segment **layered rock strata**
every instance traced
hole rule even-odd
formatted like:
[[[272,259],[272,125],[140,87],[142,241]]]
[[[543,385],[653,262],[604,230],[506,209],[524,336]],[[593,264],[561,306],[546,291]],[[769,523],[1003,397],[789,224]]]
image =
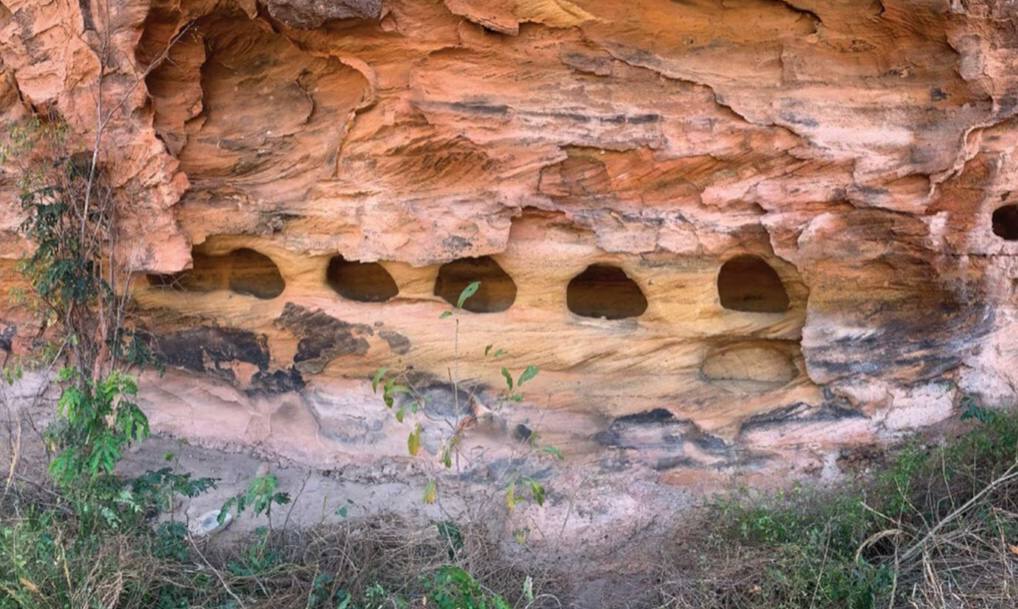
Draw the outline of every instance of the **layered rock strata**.
[[[1018,280],[1018,23],[1010,0],[514,0],[172,0],[3,0],[0,10],[0,110],[8,123],[33,114],[64,119],[83,143],[94,141],[102,108],[118,108],[102,126],[102,167],[122,199],[122,255],[137,273],[135,321],[167,369],[146,374],[145,402],[156,428],[208,443],[252,446],[321,466],[403,455],[406,429],[372,394],[369,379],[378,367],[407,368],[424,398],[425,448],[437,454],[450,432],[470,420],[463,450],[473,468],[511,457],[533,434],[605,472],[642,468],[680,485],[740,472],[830,472],[844,449],[938,423],[955,413],[963,395],[997,407],[1013,404],[1018,386],[1015,309]],[[18,236],[17,176],[7,167],[0,183],[0,275],[6,288],[18,281],[13,261],[31,246]],[[36,328],[27,313],[13,304],[4,310],[0,349],[25,350]],[[519,403],[503,403],[501,367],[517,373],[530,364],[541,367]],[[482,287],[451,320],[440,318],[464,287],[477,279]]]

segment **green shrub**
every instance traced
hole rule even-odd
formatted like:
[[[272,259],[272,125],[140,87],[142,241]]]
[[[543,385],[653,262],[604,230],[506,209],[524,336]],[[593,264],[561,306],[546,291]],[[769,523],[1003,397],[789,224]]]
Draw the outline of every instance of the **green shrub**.
[[[461,568],[453,566],[446,566],[441,568],[426,581],[425,588],[425,597],[439,609],[510,609],[510,605],[501,597],[488,592],[467,572]]]

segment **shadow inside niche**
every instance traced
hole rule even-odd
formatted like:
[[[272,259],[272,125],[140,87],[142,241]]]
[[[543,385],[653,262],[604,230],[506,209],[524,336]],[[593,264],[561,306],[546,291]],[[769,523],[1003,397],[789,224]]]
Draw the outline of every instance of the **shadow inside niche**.
[[[148,274],[148,282],[153,287],[192,292],[209,292],[225,289],[241,294],[250,295],[260,299],[272,299],[281,294],[285,288],[285,282],[276,265],[271,258],[249,248],[241,248],[220,256],[212,256],[199,253],[192,253],[193,265],[192,269],[170,274]]]
[[[572,279],[567,286],[567,306],[572,313],[585,317],[600,318],[612,320],[638,317],[646,311],[648,302],[639,286],[620,268],[610,265],[594,264]]]
[[[1005,240],[1011,241],[1018,240],[1018,204],[1009,204],[1001,207],[995,210],[992,215],[992,229],[994,234]]]
[[[752,255],[740,255],[725,261],[718,275],[717,286],[721,306],[730,310],[764,313],[784,313],[789,308],[789,297],[777,272],[762,258]]]
[[[479,281],[480,285],[476,293],[465,301],[463,308],[474,313],[491,313],[504,311],[510,308],[515,300],[517,292],[516,284],[494,259],[488,256],[473,258],[462,258],[440,266],[433,293],[449,303],[455,305],[462,291],[472,282]]]
[[[381,264],[349,261],[340,256],[334,256],[329,263],[326,274],[327,283],[336,292],[345,298],[361,302],[385,302],[398,295],[399,289],[393,278]]]

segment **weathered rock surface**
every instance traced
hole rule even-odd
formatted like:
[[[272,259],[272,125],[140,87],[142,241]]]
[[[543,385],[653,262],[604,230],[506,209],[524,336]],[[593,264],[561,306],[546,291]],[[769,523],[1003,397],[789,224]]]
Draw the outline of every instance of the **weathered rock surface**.
[[[96,139],[97,98],[115,111],[103,132],[103,168],[122,196],[124,256],[139,273],[136,318],[169,370],[146,375],[145,398],[156,428],[217,445],[241,443],[324,466],[405,454],[407,423],[396,423],[367,382],[375,368],[409,366],[428,399],[423,415],[452,429],[471,416],[478,420],[466,436],[467,476],[511,455],[533,430],[582,464],[607,473],[636,467],[658,471],[662,481],[683,485],[739,474],[826,475],[843,447],[883,440],[949,418],[966,393],[994,406],[1012,405],[1018,393],[1018,157],[1018,5],[1012,0],[266,0],[111,0],[108,4],[60,0],[1,0],[0,11],[0,118],[9,123],[33,113],[63,117],[83,144]],[[18,235],[17,175],[0,173],[0,281],[17,282],[13,261],[29,247]],[[501,366],[517,372],[531,363],[542,371],[525,389],[526,399],[484,423],[502,385]],[[0,313],[0,349],[27,349],[30,318],[13,306]],[[450,297],[475,278],[483,287],[456,321],[439,319]],[[508,352],[496,360],[483,355],[488,344]],[[110,49],[99,88],[102,45]],[[436,452],[442,433],[423,443]],[[454,391],[451,374],[467,381]]]

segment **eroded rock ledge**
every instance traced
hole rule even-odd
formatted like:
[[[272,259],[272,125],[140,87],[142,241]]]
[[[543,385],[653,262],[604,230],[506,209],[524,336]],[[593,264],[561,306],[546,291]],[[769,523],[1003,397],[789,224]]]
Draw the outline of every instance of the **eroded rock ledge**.
[[[206,442],[248,444],[318,465],[404,454],[404,433],[371,394],[368,379],[378,366],[411,365],[430,398],[427,416],[455,425],[495,396],[501,367],[541,366],[523,404],[467,437],[476,465],[506,456],[533,431],[605,473],[643,467],[678,485],[735,472],[827,472],[845,447],[875,442],[948,418],[966,393],[995,406],[1011,405],[1018,392],[1015,309],[1018,272],[1018,25],[1011,1],[693,0],[444,0],[115,0],[107,16],[95,2],[4,0],[0,8],[0,109],[6,122],[36,114],[61,116],[86,143],[93,137],[101,41],[113,48],[101,94],[125,103],[105,134],[104,167],[123,197],[124,253],[137,271],[137,319],[169,369],[144,392],[156,428]],[[17,282],[13,261],[29,247],[17,235],[16,175],[0,175],[0,268],[5,288]],[[31,316],[11,305],[0,314],[0,349],[17,352],[31,342]],[[483,287],[461,316],[458,342],[439,315],[473,278]],[[459,401],[447,379],[454,364],[481,399]],[[481,355],[490,343],[509,352],[495,366]]]

